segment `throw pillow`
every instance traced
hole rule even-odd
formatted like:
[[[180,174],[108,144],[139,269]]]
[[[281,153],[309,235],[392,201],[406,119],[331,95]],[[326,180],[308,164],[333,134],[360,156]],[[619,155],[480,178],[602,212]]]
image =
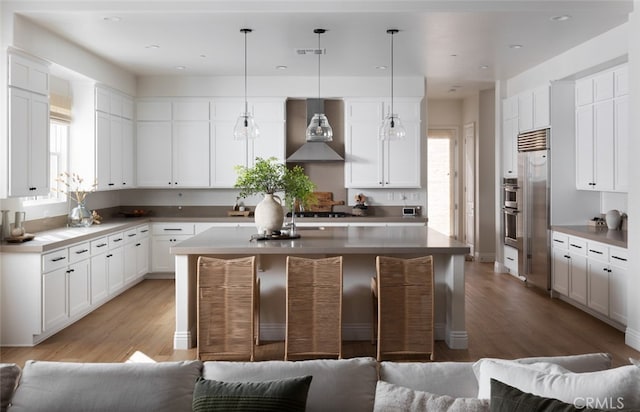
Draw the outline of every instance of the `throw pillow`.
[[[629,358],[630,363],[640,368],[640,360],[632,358]]]
[[[495,379],[491,379],[491,412],[507,412],[530,411],[561,412],[596,412],[602,410],[596,409],[586,408],[582,406],[578,407],[555,399],[546,398],[523,392],[511,386],[505,384]]]
[[[271,411],[275,412],[284,411],[305,411],[307,396],[312,376],[307,376],[278,380],[255,382],[225,382],[205,379],[200,376],[196,381],[193,397],[192,411],[197,412],[202,412],[219,410],[230,411]]]
[[[427,392],[417,391],[407,388],[382,381],[377,381],[376,392],[374,407],[374,412],[411,411],[456,412],[489,412],[489,401],[473,398],[456,398],[446,395],[438,395]]]
[[[479,382],[479,391],[478,398],[490,399],[490,379],[493,378],[522,391],[544,397],[553,398],[578,406],[591,406],[606,409],[640,409],[640,368],[630,365],[602,371],[582,373],[544,371],[536,370],[524,365],[513,364],[493,359],[485,359],[477,362],[474,366]]]
[[[6,410],[15,390],[21,370],[16,364],[4,364],[0,364],[0,411],[3,412]]]

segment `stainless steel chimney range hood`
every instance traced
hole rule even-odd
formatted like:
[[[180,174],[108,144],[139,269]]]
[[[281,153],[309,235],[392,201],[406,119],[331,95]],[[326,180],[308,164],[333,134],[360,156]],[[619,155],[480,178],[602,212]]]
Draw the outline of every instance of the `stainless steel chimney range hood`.
[[[321,162],[339,162],[344,161],[344,158],[340,155],[325,142],[307,141],[289,157],[288,157],[286,161],[292,163]],[[315,113],[324,113],[324,100],[320,99],[306,99],[306,107],[307,125]],[[301,133],[305,132],[304,128]]]

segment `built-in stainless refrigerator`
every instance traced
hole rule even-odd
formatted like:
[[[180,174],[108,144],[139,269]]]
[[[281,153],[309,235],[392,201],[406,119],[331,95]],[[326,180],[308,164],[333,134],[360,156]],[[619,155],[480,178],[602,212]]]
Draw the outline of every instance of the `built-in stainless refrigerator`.
[[[520,229],[518,241],[518,253],[519,275],[525,278],[526,282],[546,290],[550,290],[549,220],[549,171],[550,163],[549,142],[549,128],[535,131],[523,133],[518,136],[518,184],[521,199],[518,216],[519,221],[517,225]]]

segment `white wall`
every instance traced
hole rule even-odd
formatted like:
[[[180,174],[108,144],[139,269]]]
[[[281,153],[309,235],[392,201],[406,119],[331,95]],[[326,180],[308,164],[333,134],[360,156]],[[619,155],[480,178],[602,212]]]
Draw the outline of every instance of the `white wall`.
[[[475,255],[479,261],[490,262],[495,259],[496,246],[495,227],[495,199],[496,181],[495,174],[496,150],[496,141],[495,120],[496,116],[495,107],[495,89],[482,90],[479,95],[479,115],[476,149],[477,156],[476,173],[476,239]]]
[[[462,107],[463,99],[428,99],[428,128],[447,127],[455,127],[460,130],[462,123]]]

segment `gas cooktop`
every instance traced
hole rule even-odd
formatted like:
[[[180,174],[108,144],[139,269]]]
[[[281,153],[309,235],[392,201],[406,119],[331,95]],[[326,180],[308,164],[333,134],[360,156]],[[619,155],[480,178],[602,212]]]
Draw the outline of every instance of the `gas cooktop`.
[[[296,212],[294,217],[302,218],[306,217],[319,218],[334,218],[349,217],[353,215],[345,212],[320,212],[306,211],[304,212]],[[291,212],[287,213],[287,217],[291,217]]]

